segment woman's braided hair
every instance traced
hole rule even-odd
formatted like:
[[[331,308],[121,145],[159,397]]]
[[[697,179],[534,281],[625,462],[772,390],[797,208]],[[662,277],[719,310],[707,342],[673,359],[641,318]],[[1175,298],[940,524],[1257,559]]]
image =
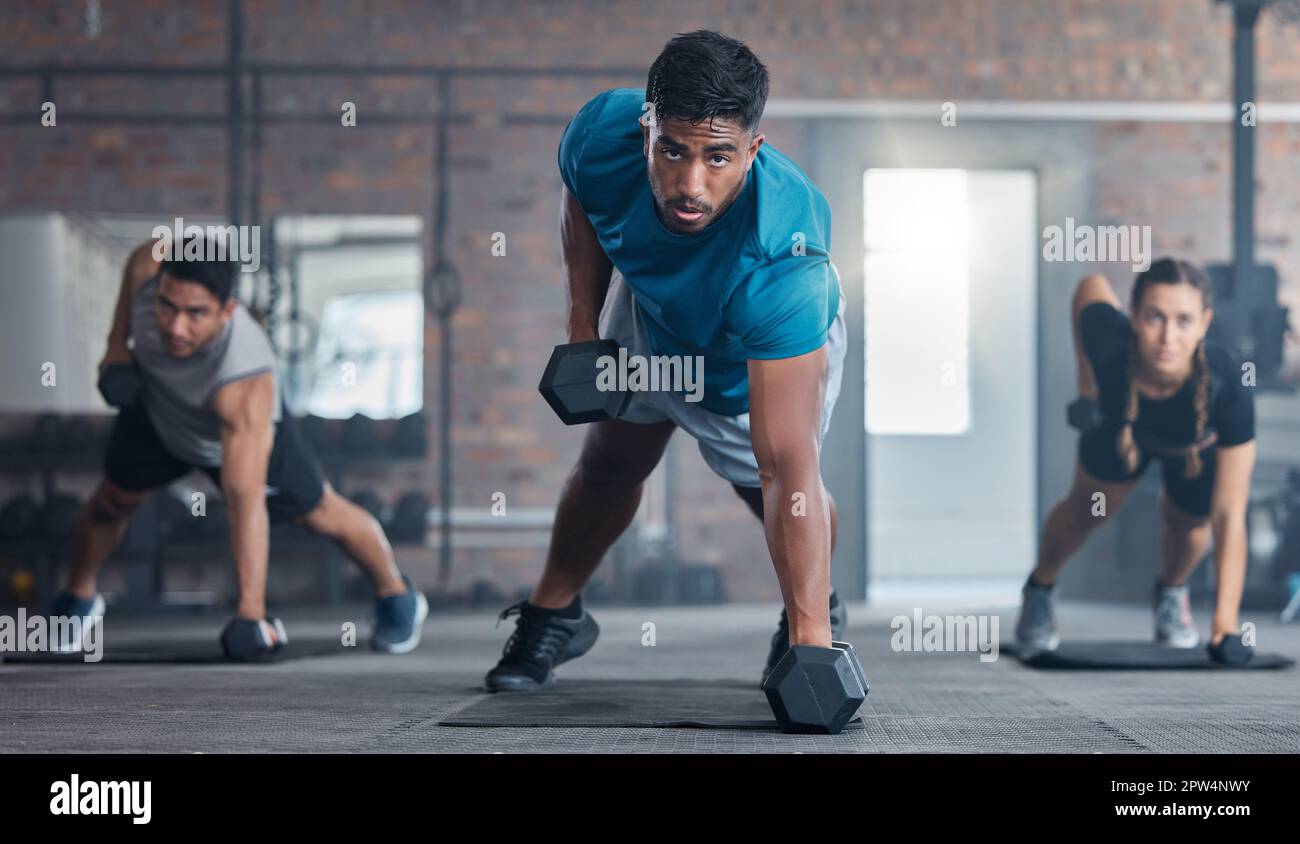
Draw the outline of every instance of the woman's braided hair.
[[[1201,269],[1188,262],[1170,258],[1163,258],[1156,261],[1145,271],[1138,275],[1131,294],[1130,307],[1131,318],[1137,320],[1146,288],[1155,283],[1188,284],[1200,291],[1205,309],[1212,306],[1213,290],[1209,278]],[[1184,475],[1189,479],[1199,477],[1203,468],[1197,445],[1202,439],[1208,420],[1210,377],[1205,348],[1205,342],[1202,338],[1194,352],[1192,376],[1195,386],[1194,404],[1196,417],[1194,441],[1186,448]],[[1133,436],[1133,426],[1139,413],[1139,397],[1136,378],[1140,363],[1136,332],[1131,330],[1128,345],[1126,371],[1128,390],[1124,413],[1124,423],[1117,435],[1116,446],[1128,472],[1135,472],[1141,454]]]

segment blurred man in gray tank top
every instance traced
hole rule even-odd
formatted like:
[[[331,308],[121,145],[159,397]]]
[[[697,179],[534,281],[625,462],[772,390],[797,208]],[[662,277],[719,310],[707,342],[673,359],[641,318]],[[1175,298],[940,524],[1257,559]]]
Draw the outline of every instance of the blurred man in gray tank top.
[[[267,336],[232,294],[238,266],[210,241],[202,242],[202,261],[181,257],[201,253],[190,240],[167,259],[169,243],[147,242],[136,249],[127,261],[101,371],[113,365],[133,365],[140,381],[139,400],[120,409],[106,450],[105,477],[83,509],[74,538],[71,572],[50,614],[87,618],[103,614],[104,601],[96,592],[96,578],[103,561],[122,538],[129,519],[150,493],[198,468],[219,484],[227,504],[229,539],[239,587],[235,618],[227,629],[245,632],[244,640],[258,643],[251,658],[278,649],[286,639],[283,626],[266,616],[266,584],[270,521],[291,519],[332,540],[369,575],[377,594],[372,646],[384,652],[406,652],[416,648],[427,609],[425,597],[399,572],[383,528],[369,513],[336,493],[324,478],[319,462],[281,405],[275,358]]]
[[[268,339],[243,305],[229,299],[229,313],[211,338],[199,343],[177,325],[176,330],[163,331],[155,314],[161,308],[170,314],[179,308],[167,295],[159,299],[160,274],[152,277],[134,295],[130,316],[130,332],[134,342],[132,354],[143,381],[142,402],[167,451],[194,466],[221,466],[221,420],[212,409],[212,401],[219,388],[256,376],[268,377],[273,395],[278,395],[278,382],[274,355]],[[281,421],[281,403],[273,403],[271,425]]]

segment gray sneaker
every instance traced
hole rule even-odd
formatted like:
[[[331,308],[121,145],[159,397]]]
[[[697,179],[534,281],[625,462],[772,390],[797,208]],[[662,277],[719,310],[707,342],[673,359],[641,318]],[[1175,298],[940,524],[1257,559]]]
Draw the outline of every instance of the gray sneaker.
[[[1156,643],[1170,647],[1187,649],[1196,647],[1200,641],[1190,609],[1189,589],[1186,585],[1179,587],[1164,587],[1157,582],[1153,595],[1154,633]]]
[[[1028,578],[1022,589],[1022,605],[1015,632],[1017,643],[1025,648],[1042,651],[1051,651],[1058,648],[1060,641],[1055,622],[1052,601],[1053,587],[1042,587]]]

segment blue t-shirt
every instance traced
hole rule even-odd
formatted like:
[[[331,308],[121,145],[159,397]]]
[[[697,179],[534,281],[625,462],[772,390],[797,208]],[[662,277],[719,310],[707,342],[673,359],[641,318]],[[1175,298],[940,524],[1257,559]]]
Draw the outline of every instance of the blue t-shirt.
[[[559,144],[558,163],[565,185],[578,200],[597,233],[602,249],[630,286],[654,355],[702,356],[704,368],[702,408],[732,417],[749,411],[747,360],[790,358],[811,352],[824,344],[839,307],[840,287],[829,258],[831,222],[827,199],[794,162],[767,143],[760,148],[740,193],[723,215],[698,234],[680,235],[668,231],[655,212],[640,129],[644,89],[609,89],[588,102],[569,123]]]

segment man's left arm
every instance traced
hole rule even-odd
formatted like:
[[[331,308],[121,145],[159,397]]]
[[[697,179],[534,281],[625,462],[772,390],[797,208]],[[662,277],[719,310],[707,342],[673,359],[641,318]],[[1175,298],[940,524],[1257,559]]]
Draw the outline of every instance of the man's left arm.
[[[231,550],[235,565],[239,591],[239,599],[236,614],[239,618],[261,619],[266,617],[265,592],[268,562],[269,522],[265,500],[267,472],[273,441],[272,417],[276,398],[274,377],[267,373],[234,382],[218,390],[211,404],[220,419],[222,456],[221,477],[223,493],[226,498]]]
[[[1211,519],[1215,548],[1214,555],[1218,586],[1217,599],[1212,628],[1212,642],[1239,631],[1239,611],[1244,585],[1247,557],[1246,517],[1250,491],[1250,483],[1256,457],[1256,445],[1253,439],[1239,445],[1218,448],[1216,456],[1216,472],[1211,502]]]
[[[826,346],[792,358],[748,360],[751,437],[759,471],[764,507],[764,530],[789,617],[791,643],[830,647],[829,597],[830,585],[831,523],[829,496],[821,482],[819,463],[819,435],[829,369]]]

